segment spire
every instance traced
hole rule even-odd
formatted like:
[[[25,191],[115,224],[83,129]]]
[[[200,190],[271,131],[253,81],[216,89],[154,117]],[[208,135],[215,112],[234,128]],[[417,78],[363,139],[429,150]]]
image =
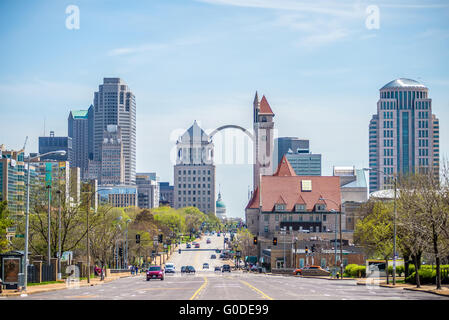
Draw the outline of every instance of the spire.
[[[259,101],[257,89],[256,91],[253,104],[255,104],[253,105],[259,104]]]
[[[260,114],[267,114],[274,115],[274,114],[264,94],[260,102]]]
[[[278,166],[277,171],[272,175],[275,176],[296,176],[296,174],[294,170],[291,165],[287,159],[285,155],[284,155],[281,160]]]

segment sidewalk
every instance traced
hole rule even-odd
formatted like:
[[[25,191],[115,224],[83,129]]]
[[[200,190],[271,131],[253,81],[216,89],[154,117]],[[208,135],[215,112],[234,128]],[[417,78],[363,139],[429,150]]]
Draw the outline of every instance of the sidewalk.
[[[449,285],[442,285],[442,290],[435,290],[436,285],[432,284],[433,285],[423,285],[419,288],[416,287],[416,285],[410,284],[398,283],[397,282],[395,286],[390,282],[388,285],[384,279],[370,279],[370,281],[377,281],[373,284],[377,284],[382,287],[392,288],[404,290],[414,291],[418,291],[436,294],[439,295],[449,297]],[[357,279],[357,285],[366,285],[367,279]]]
[[[23,294],[33,294],[37,293],[53,291],[67,289],[66,282],[62,281],[60,283],[56,283],[43,285],[38,285],[28,286],[26,292],[21,292],[17,290],[3,290],[0,296],[19,296]],[[122,278],[134,276],[130,272],[121,273],[113,274],[101,281],[100,277],[90,278],[90,284],[87,283],[87,280],[81,280],[79,283],[79,287],[100,285],[106,283]]]

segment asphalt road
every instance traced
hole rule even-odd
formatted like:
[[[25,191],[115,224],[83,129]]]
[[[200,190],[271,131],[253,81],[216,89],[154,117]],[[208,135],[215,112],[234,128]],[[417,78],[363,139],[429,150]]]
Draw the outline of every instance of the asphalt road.
[[[334,300],[403,300],[416,299],[449,300],[448,298],[427,293],[380,287],[376,286],[370,287],[357,285],[355,280],[331,280],[247,273],[236,271],[229,273],[214,272],[213,267],[224,263],[219,259],[210,259],[211,254],[217,254],[212,251],[194,251],[175,252],[168,261],[174,263],[177,271],[175,275],[166,275],[164,280],[155,280],[147,281],[143,275],[125,278],[101,285],[34,294],[24,297],[9,297],[8,299],[58,300],[62,299],[79,300],[200,300]],[[211,236],[212,244],[206,244],[206,237],[200,241],[200,249],[211,248],[209,249],[223,248],[223,237]],[[180,274],[181,265],[192,265],[198,271],[194,274]],[[203,262],[209,263],[210,269],[202,270]]]

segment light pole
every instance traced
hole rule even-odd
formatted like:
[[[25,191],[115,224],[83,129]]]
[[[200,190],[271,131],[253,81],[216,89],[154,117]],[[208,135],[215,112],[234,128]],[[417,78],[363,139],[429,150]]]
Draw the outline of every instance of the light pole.
[[[128,223],[131,222],[131,219],[127,219],[126,222],[125,239],[125,263],[124,263],[126,270],[128,267]]]
[[[343,260],[342,245],[343,247],[342,240],[342,220],[341,222],[342,216],[341,218],[342,214],[341,203],[339,204],[335,201],[331,199],[325,198],[318,199],[323,201],[327,200],[332,202],[339,207],[339,222],[340,240],[340,279],[343,279]],[[336,242],[335,244],[335,249],[336,247]],[[337,256],[336,253],[335,256]]]
[[[285,241],[286,227],[282,227],[284,228],[281,228],[281,232],[283,235],[283,268],[284,270],[286,265],[285,248]]]
[[[369,171],[375,171],[383,174],[388,177],[393,178],[394,182],[394,205],[393,230],[394,234],[393,239],[393,285],[396,285],[396,233],[396,227],[397,207],[396,201],[397,199],[397,176],[390,175],[385,173],[385,172],[375,169],[371,168],[365,168],[362,170]]]
[[[48,222],[47,243],[47,263],[49,267],[51,263],[51,245],[50,241],[51,233],[50,227],[51,221],[51,185],[49,185],[46,187],[48,190],[48,209],[47,224]]]
[[[24,283],[23,290],[27,290],[27,273],[28,275],[27,269],[28,265],[29,237],[29,210],[30,204],[29,206],[30,198],[30,164],[31,160],[36,159],[40,157],[52,154],[65,155],[67,151],[63,150],[54,151],[42,154],[39,154],[33,157],[28,156],[27,161],[27,193],[25,221],[26,222],[25,229],[25,246],[23,264],[24,279]]]
[[[336,210],[333,209],[329,211],[332,212],[335,214],[335,238],[334,242],[335,256],[335,265],[337,265],[337,214]]]
[[[57,276],[59,281],[62,278],[61,273],[61,190],[57,190],[56,192],[59,196],[59,203],[58,222],[58,274]]]

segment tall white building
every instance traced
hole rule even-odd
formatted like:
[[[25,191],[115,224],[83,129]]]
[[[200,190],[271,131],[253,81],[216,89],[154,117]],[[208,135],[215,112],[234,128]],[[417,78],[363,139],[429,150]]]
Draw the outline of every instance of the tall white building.
[[[177,151],[176,164],[174,167],[174,202],[175,208],[194,206],[204,213],[215,213],[215,166],[213,163],[213,157],[214,147],[209,137],[198,125],[195,120],[193,125],[181,136],[177,142]]]
[[[432,101],[428,95],[428,87],[414,80],[401,78],[390,82],[380,89],[380,98],[377,104],[377,113],[373,115],[369,127],[369,159],[370,167],[374,169],[369,172],[370,192],[390,188],[393,180],[389,177],[411,173],[433,171],[437,178],[439,174],[439,121],[432,113]]]
[[[94,161],[101,161],[102,153],[102,149],[103,135],[106,130],[108,125],[116,125],[120,127],[123,146],[123,154],[125,166],[124,177],[125,184],[135,184],[136,176],[136,109],[135,96],[123,80],[119,78],[104,78],[104,83],[99,85],[99,91],[94,93],[94,110],[93,151]]]

